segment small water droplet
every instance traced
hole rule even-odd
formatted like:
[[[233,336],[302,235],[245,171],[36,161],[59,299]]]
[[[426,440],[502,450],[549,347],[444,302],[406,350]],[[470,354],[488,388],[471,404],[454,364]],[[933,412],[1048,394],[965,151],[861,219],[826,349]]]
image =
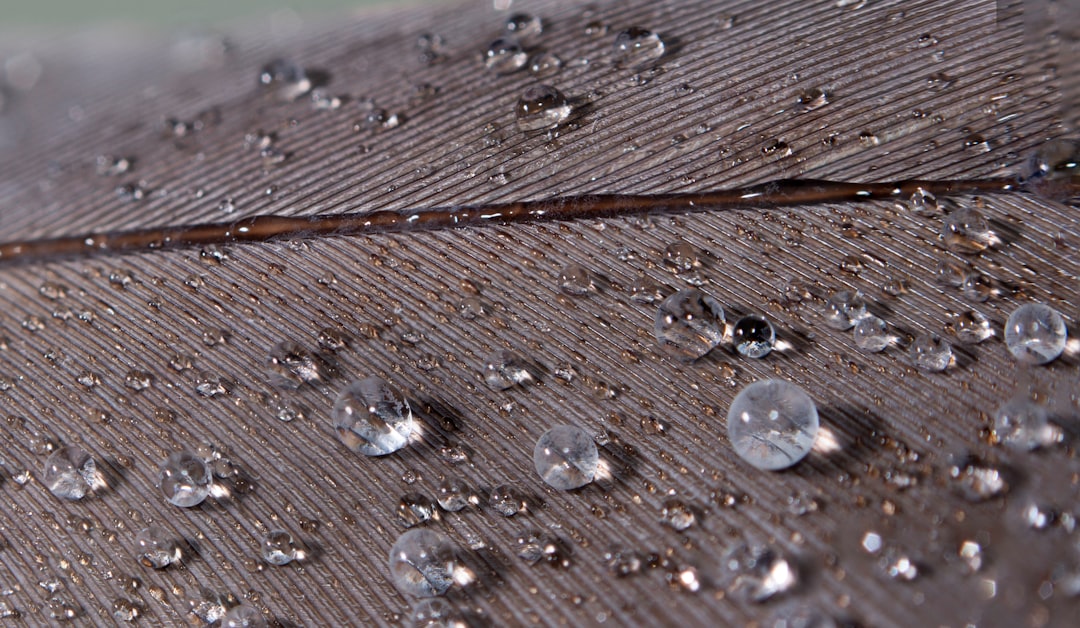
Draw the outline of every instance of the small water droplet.
[[[659,35],[645,28],[634,26],[620,32],[615,38],[613,56],[615,64],[621,67],[636,68],[646,67],[657,61],[665,53],[665,44]]]
[[[221,618],[220,623],[221,628],[266,628],[270,625],[260,611],[256,608],[248,604],[241,604],[228,609]]]
[[[321,111],[330,111],[339,109],[343,105],[344,98],[340,96],[334,95],[322,89],[313,89],[310,96],[313,109]]]
[[[567,120],[572,112],[572,108],[567,98],[557,89],[549,85],[538,85],[527,88],[518,101],[515,108],[516,121],[518,129],[523,132],[533,132],[552,129],[558,126]]]
[[[415,423],[408,400],[382,379],[369,377],[351,383],[339,393],[332,409],[333,423],[339,439],[351,450],[370,456],[380,456],[392,453],[405,446],[413,432]]]
[[[842,330],[850,329],[861,319],[868,315],[866,302],[860,291],[851,290],[840,290],[831,295],[825,305],[822,315],[826,324],[833,329]]]
[[[236,212],[236,208],[234,203],[231,197],[228,197],[221,200],[218,205],[218,211],[226,214],[230,214]]]
[[[993,434],[998,441],[1010,447],[1021,450],[1031,450],[1052,445],[1061,441],[1064,436],[1061,430],[1049,422],[1049,413],[1046,406],[1031,399],[1029,395],[1020,394],[1015,396],[998,408],[994,415]]]
[[[414,607],[409,624],[412,628],[465,628],[469,625],[463,614],[451,603],[443,598],[436,597],[422,600]]]
[[[490,71],[501,76],[513,73],[523,68],[527,64],[528,56],[516,38],[512,37],[502,37],[492,42],[485,51],[484,58],[485,67]]]
[[[46,460],[42,481],[52,494],[60,498],[70,500],[80,500],[101,483],[94,459],[86,451],[74,446],[66,446],[58,449]]]
[[[501,484],[492,489],[489,498],[489,505],[498,513],[506,517],[511,517],[525,510],[525,505],[524,501],[513,486],[509,484]]]
[[[865,147],[872,147],[880,144],[880,138],[874,133],[868,131],[864,131],[859,133],[858,139],[861,145]]]
[[[147,372],[139,370],[130,370],[125,376],[125,385],[129,388],[138,391],[144,390],[150,387],[153,383],[154,379],[153,375]]]
[[[1077,182],[1080,177],[1080,140],[1068,139],[1057,139],[1045,143],[1033,152],[1021,174],[1020,180],[1024,188],[1049,199],[1065,202],[1076,202],[1076,191]]]
[[[270,350],[265,365],[272,385],[285,389],[295,389],[304,384],[312,384],[321,383],[327,380],[331,373],[330,365],[320,356],[312,353],[295,342],[287,340],[278,343]]]
[[[935,334],[929,333],[922,333],[915,338],[909,349],[909,353],[912,364],[920,370],[931,372],[937,372],[945,370],[955,361],[950,343]]]
[[[877,316],[869,315],[858,321],[854,328],[853,335],[855,344],[860,350],[871,353],[881,352],[894,342],[894,337],[888,333],[887,323]]]
[[[569,263],[559,271],[559,286],[562,292],[570,295],[579,296],[585,295],[596,291],[596,287],[589,273],[581,264]]]
[[[529,71],[535,78],[549,78],[559,73],[563,64],[561,58],[555,54],[550,52],[541,52],[531,57],[529,61]]]
[[[285,530],[277,529],[268,532],[263,538],[261,544],[261,554],[264,560],[271,565],[282,566],[287,564],[300,557],[300,553],[297,548],[293,536]]]
[[[670,355],[683,360],[692,361],[703,357],[724,340],[725,326],[726,319],[723,308],[711,297],[694,288],[680,291],[668,297],[660,304],[655,318],[654,333],[660,348]]]
[[[650,304],[664,299],[667,292],[666,288],[654,282],[648,277],[644,275],[640,275],[634,279],[630,287],[631,297],[632,300],[639,303]]]
[[[438,519],[438,514],[431,499],[421,493],[411,492],[402,496],[398,503],[396,513],[398,519],[405,527],[409,528],[426,523],[434,518]]]
[[[209,465],[201,458],[189,452],[176,452],[168,457],[159,470],[158,479],[158,486],[167,500],[174,505],[187,508],[201,504],[210,493],[213,479]]]
[[[457,308],[460,315],[468,321],[487,314],[487,310],[483,300],[475,296],[469,296],[461,299],[458,304]]]
[[[983,314],[974,310],[966,310],[954,316],[950,322],[950,329],[954,334],[959,342],[966,344],[977,344],[994,335],[990,322]]]
[[[531,566],[542,560],[552,564],[565,567],[569,565],[569,549],[554,535],[535,530],[529,530],[518,535],[516,539],[518,557]]]
[[[942,233],[946,247],[951,251],[967,254],[975,254],[983,251],[1000,241],[981,212],[973,208],[959,208],[950,213],[944,220]]]
[[[602,37],[608,33],[609,28],[606,24],[599,20],[591,20],[585,24],[584,33],[587,37],[594,38]]]
[[[681,500],[677,499],[669,499],[662,504],[661,515],[661,522],[669,526],[678,531],[682,531],[688,529],[695,523],[696,519],[695,513],[691,507]]]
[[[1027,303],[1017,308],[1009,317],[1005,326],[1005,342],[1010,352],[1017,361],[1028,364],[1046,364],[1054,360],[1063,353],[1067,342],[1067,328],[1061,315],[1054,309],[1039,303]]]
[[[814,87],[801,91],[797,98],[797,102],[800,106],[801,111],[806,112],[817,109],[829,104],[828,96],[826,92],[819,88]]]
[[[537,16],[526,13],[514,13],[509,16],[505,23],[505,29],[508,34],[517,38],[521,41],[527,43],[532,41],[543,32],[543,25],[541,19]]]
[[[732,342],[737,352],[745,357],[757,359],[766,357],[774,347],[776,338],[775,331],[772,325],[766,318],[756,315],[750,315],[740,318],[734,325],[732,331]]]
[[[974,461],[966,461],[968,462],[950,467],[950,475],[957,483],[957,488],[960,494],[966,499],[973,502],[984,501],[1004,494],[1009,490],[1009,486],[1004,476],[1000,470],[992,467],[981,465]]]
[[[457,478],[447,478],[440,483],[437,489],[437,500],[440,507],[449,512],[456,512],[462,510],[476,499],[465,482]]]
[[[501,349],[492,352],[486,357],[483,370],[485,380],[490,387],[497,390],[504,390],[517,385],[527,385],[533,383],[536,379],[529,364],[517,354],[509,350]]]
[[[163,529],[156,526],[150,526],[139,532],[135,540],[135,546],[136,556],[140,563],[147,567],[155,569],[162,569],[181,560],[181,551],[174,537]]]

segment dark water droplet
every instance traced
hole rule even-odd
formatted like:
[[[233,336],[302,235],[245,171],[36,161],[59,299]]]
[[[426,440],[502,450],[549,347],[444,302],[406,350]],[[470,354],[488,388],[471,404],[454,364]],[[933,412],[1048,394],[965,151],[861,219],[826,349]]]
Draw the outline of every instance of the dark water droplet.
[[[490,71],[500,75],[510,74],[522,69],[527,62],[528,56],[516,38],[512,37],[503,37],[492,42],[485,51],[484,58],[485,67]]]
[[[532,132],[553,129],[567,120],[572,112],[572,108],[567,98],[557,89],[548,85],[539,85],[527,88],[516,104],[515,112],[518,129],[524,132]]]
[[[646,67],[657,61],[665,53],[665,45],[662,39],[655,33],[642,27],[634,26],[620,32],[616,37],[614,44],[613,58],[616,64],[621,67],[638,68]]]
[[[505,30],[511,35],[526,43],[530,42],[542,33],[543,29],[543,25],[540,18],[531,14],[525,13],[516,13],[509,16],[505,24]]]
[[[549,52],[543,52],[533,56],[529,61],[529,71],[535,78],[547,78],[559,73],[563,65],[560,57],[553,53]]]

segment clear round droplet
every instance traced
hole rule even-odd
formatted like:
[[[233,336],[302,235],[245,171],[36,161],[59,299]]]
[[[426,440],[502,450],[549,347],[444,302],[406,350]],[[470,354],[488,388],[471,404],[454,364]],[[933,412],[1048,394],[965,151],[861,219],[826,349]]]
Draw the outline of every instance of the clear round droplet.
[[[973,208],[959,208],[950,213],[944,220],[942,233],[946,247],[951,251],[966,254],[975,254],[983,251],[998,241],[986,218],[977,210]]]
[[[943,371],[952,364],[954,358],[951,345],[939,336],[931,333],[923,333],[916,337],[909,348],[909,353],[912,364],[917,368],[924,371],[933,372]]]
[[[863,318],[856,324],[853,332],[854,342],[859,349],[866,352],[873,353],[882,351],[892,343],[893,337],[888,332],[887,325],[884,320],[876,316],[870,315]]]
[[[320,356],[316,355],[292,341],[283,341],[276,344],[269,352],[266,363],[266,369],[270,376],[271,384],[277,387],[287,389],[295,389],[304,384],[310,384],[322,382],[329,376],[329,368],[327,364]]]
[[[497,390],[504,390],[517,385],[527,385],[535,381],[530,365],[522,358],[512,351],[501,349],[493,352],[486,357],[483,371],[485,380],[490,387]]]
[[[212,475],[210,467],[204,460],[189,452],[176,452],[168,457],[160,469],[158,486],[167,500],[174,505],[182,507],[192,507],[202,503],[209,494],[212,483]]]
[[[519,130],[523,132],[532,132],[553,129],[567,120],[572,112],[572,108],[567,98],[557,89],[548,85],[538,85],[527,88],[517,102],[515,109],[516,122]]]
[[[597,447],[591,436],[583,429],[569,425],[559,425],[548,430],[539,438],[534,448],[533,457],[535,470],[547,484],[559,490],[570,490],[582,487],[592,482],[596,473],[599,460]]]
[[[1075,201],[1077,180],[1080,175],[1080,140],[1070,139],[1057,139],[1045,143],[1036,150],[1029,159],[1021,178],[1024,188],[1046,198],[1063,202]]]
[[[370,456],[383,456],[397,451],[405,446],[413,432],[415,424],[408,400],[385,381],[377,377],[369,377],[351,383],[338,394],[331,413],[335,429],[340,440],[351,450]]]
[[[498,513],[506,517],[514,516],[525,509],[525,505],[522,499],[514,487],[509,484],[501,484],[492,489],[489,498],[489,505]]]
[[[516,38],[512,37],[502,37],[492,42],[485,51],[484,58],[485,67],[490,71],[500,75],[511,74],[523,68],[527,62],[528,56]]]
[[[147,567],[155,569],[162,569],[181,560],[181,552],[176,540],[173,536],[160,527],[150,526],[139,532],[135,540],[136,556],[140,563]]]
[[[810,452],[819,428],[819,419],[816,406],[808,394],[800,387],[787,381],[771,379],[754,382],[741,390],[733,400],[727,416],[729,439],[738,455],[755,467],[766,470],[777,470],[789,467],[800,461]]]
[[[457,478],[447,478],[440,483],[437,489],[437,494],[436,498],[439,505],[442,509],[451,512],[459,511],[468,506],[472,495],[468,485],[463,481]]]
[[[645,28],[634,26],[620,32],[615,39],[613,51],[614,62],[620,67],[639,68],[650,65],[662,57],[665,51],[665,45],[662,39],[655,33]]]
[[[1060,441],[1063,435],[1060,429],[1049,422],[1049,412],[1045,405],[1034,401],[1027,395],[1017,395],[998,408],[994,415],[993,434],[998,441],[1010,447],[1021,450],[1031,450],[1052,445]]]
[[[66,446],[58,449],[46,459],[42,480],[43,484],[49,489],[52,494],[60,498],[70,500],[79,500],[89,493],[97,482],[96,462],[87,452],[78,447],[72,446]]]
[[[868,314],[866,301],[859,291],[845,290],[836,291],[826,302],[823,314],[824,321],[829,327],[839,330],[851,329],[857,322]]]
[[[1067,342],[1067,329],[1063,318],[1055,309],[1041,303],[1027,303],[1017,308],[1009,317],[1006,323],[1004,333],[1006,346],[1017,361],[1027,364],[1040,365],[1053,361],[1063,353]]]
[[[563,63],[560,57],[553,53],[549,52],[542,52],[530,57],[528,71],[536,78],[549,78],[559,73],[562,67]]]
[[[543,25],[541,19],[537,16],[526,13],[514,13],[508,17],[505,25],[505,29],[508,34],[524,42],[530,42],[543,32]]]
[[[691,527],[696,522],[696,515],[691,507],[681,500],[677,499],[669,499],[662,504],[661,515],[661,522],[678,531],[682,531]]]
[[[723,341],[726,321],[723,308],[711,297],[696,289],[691,288],[677,292],[668,297],[660,304],[655,318],[654,333],[660,348],[673,357],[686,361],[691,361],[701,358]]]
[[[447,537],[433,530],[422,528],[407,531],[398,538],[390,551],[389,566],[393,583],[402,593],[416,597],[431,597],[444,594],[452,584],[456,563],[454,549]]]
[[[579,264],[573,263],[569,263],[562,268],[559,273],[559,286],[562,292],[570,295],[579,296],[585,295],[596,290],[595,285],[587,269]]]
[[[958,341],[965,344],[979,344],[994,334],[989,320],[980,312],[973,310],[967,310],[956,315],[952,323],[952,329]]]
[[[773,350],[776,339],[775,331],[771,323],[763,317],[755,315],[749,315],[741,318],[734,324],[732,332],[732,342],[737,352],[745,357],[758,359],[766,356]]]
[[[410,492],[402,496],[398,503],[397,510],[398,520],[406,527],[415,527],[438,517],[433,501],[422,493]]]
[[[298,557],[298,551],[293,536],[285,530],[277,529],[267,533],[261,543],[261,553],[263,558],[267,563],[278,566],[286,565]]]

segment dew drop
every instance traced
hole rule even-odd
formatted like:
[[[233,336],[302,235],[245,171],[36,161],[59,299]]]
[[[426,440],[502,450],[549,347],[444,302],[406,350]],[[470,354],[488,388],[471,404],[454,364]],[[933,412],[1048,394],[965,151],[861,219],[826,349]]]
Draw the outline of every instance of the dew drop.
[[[740,457],[759,469],[776,470],[787,468],[802,460],[810,451],[819,430],[819,419],[816,406],[808,394],[798,386],[787,381],[774,379],[757,381],[743,388],[733,400],[727,416],[729,440]]]
[[[979,344],[994,334],[990,322],[983,314],[974,310],[967,310],[956,315],[951,322],[951,328],[958,341],[965,344]]]
[[[449,512],[456,512],[461,510],[468,506],[474,498],[467,484],[462,480],[455,478],[447,478],[440,483],[437,489],[437,501],[440,507]]]
[[[497,390],[504,390],[517,385],[523,386],[534,383],[536,379],[529,364],[517,354],[509,350],[501,349],[492,352],[486,357],[483,370],[485,380],[490,387]]]
[[[776,337],[774,328],[768,320],[761,316],[751,315],[740,318],[734,325],[732,331],[732,342],[737,352],[745,357],[757,359],[766,357],[772,350],[775,344]]]
[[[501,484],[492,489],[489,498],[489,505],[499,514],[506,517],[511,517],[525,510],[525,503],[514,487],[509,484]]]
[[[545,483],[559,490],[570,490],[582,487],[592,482],[596,473],[599,461],[597,448],[594,441],[584,429],[570,425],[558,425],[545,432],[538,440],[534,448],[533,457],[534,467]]]
[[[823,318],[826,324],[833,329],[842,330],[850,329],[861,319],[868,315],[867,304],[860,291],[846,290],[836,291],[827,301],[823,313]]]
[[[916,337],[909,348],[909,354],[912,364],[918,369],[929,372],[939,372],[944,370],[954,362],[954,358],[951,345],[939,336],[931,333],[923,333]]]
[[[139,370],[130,370],[125,376],[125,385],[129,388],[138,391],[144,390],[150,387],[153,383],[154,379],[153,375],[147,372]]]
[[[558,74],[561,70],[563,64],[561,58],[555,54],[550,52],[542,52],[531,57],[528,63],[528,70],[535,78],[548,78]]]
[[[1027,163],[1021,177],[1024,188],[1049,199],[1065,202],[1075,202],[1077,181],[1080,176],[1080,140],[1068,139],[1058,139],[1047,142],[1034,151]]]
[[[444,598],[438,597],[421,600],[414,608],[410,620],[411,628],[466,628],[468,624],[463,615],[456,607]]]
[[[711,297],[696,289],[692,288],[680,291],[668,297],[660,304],[655,318],[654,333],[660,348],[670,355],[685,361],[692,361],[701,358],[723,341],[725,329],[725,316],[723,308]]]
[[[490,71],[499,75],[505,75],[513,73],[523,68],[527,64],[528,56],[516,38],[512,37],[502,37],[492,42],[485,51],[484,58],[485,67]]]
[[[486,306],[481,298],[474,296],[469,296],[461,299],[458,304],[457,308],[460,315],[467,320],[472,320],[487,313]]]
[[[204,460],[189,452],[177,452],[170,455],[160,468],[158,476],[158,485],[166,500],[179,507],[192,507],[201,504],[209,494],[213,480],[210,468]]]
[[[664,502],[661,511],[661,522],[678,531],[683,531],[691,527],[696,522],[696,517],[692,508],[683,501],[676,499],[670,499]]]
[[[797,98],[797,102],[800,106],[802,111],[807,112],[817,109],[829,104],[828,95],[821,88],[813,87],[800,92]]]
[[[221,617],[220,624],[221,628],[265,628],[270,625],[260,611],[254,607],[248,604],[241,604],[231,608]]]
[[[264,560],[271,565],[282,566],[287,564],[298,558],[300,553],[297,549],[293,536],[285,530],[277,529],[268,532],[261,541],[261,554]]]
[[[434,518],[438,518],[438,514],[431,499],[420,493],[410,492],[402,496],[398,503],[396,513],[398,519],[405,527],[409,528],[426,523]]]
[[[560,540],[555,536],[535,530],[529,530],[518,535],[516,539],[518,557],[531,566],[542,560],[555,565],[565,566],[569,565],[568,551]]]
[[[665,45],[662,39],[655,33],[642,27],[634,26],[620,32],[615,39],[613,53],[613,57],[615,64],[621,67],[636,68],[642,68],[652,64],[662,57],[665,51]]]
[[[50,455],[45,464],[42,481],[52,494],[60,498],[74,501],[82,499],[88,493],[100,482],[95,461],[86,451],[74,446],[66,446],[58,449]]]
[[[876,316],[870,315],[863,318],[855,325],[853,333],[855,345],[861,350],[870,353],[880,352],[893,343],[893,336],[888,333],[887,325],[884,320]]]
[[[998,408],[994,415],[993,432],[994,436],[999,442],[1018,450],[1032,450],[1050,446],[1062,440],[1062,431],[1049,422],[1049,413],[1046,405],[1035,402],[1027,395],[1017,395]]]
[[[960,208],[948,214],[943,224],[942,233],[946,247],[951,251],[966,254],[977,254],[1000,241],[983,215],[977,210],[973,208]]]
[[[286,340],[278,343],[270,350],[266,362],[266,369],[270,377],[271,384],[277,387],[285,389],[295,389],[304,384],[312,384],[324,382],[330,376],[330,369],[325,360],[302,347],[298,343]]]
[[[142,565],[155,569],[162,569],[181,560],[181,551],[175,539],[161,527],[151,526],[140,531],[136,537],[135,542],[136,557]]]
[[[559,273],[559,286],[562,292],[570,295],[579,296],[585,295],[596,291],[596,287],[589,273],[581,264],[569,263],[562,268]]]
[[[541,19],[535,15],[524,13],[514,13],[508,17],[505,25],[505,29],[508,34],[517,38],[523,42],[530,42],[542,33],[543,29],[543,25]]]
[[[1005,326],[1005,342],[1011,354],[1021,363],[1037,365],[1046,364],[1054,360],[1064,352],[1067,340],[1067,328],[1061,315],[1055,310],[1046,305],[1038,303],[1027,303],[1017,308],[1009,317]]]
[[[515,109],[516,122],[519,130],[523,132],[533,132],[552,129],[558,126],[567,120],[572,112],[572,108],[567,98],[557,89],[549,85],[538,85],[527,88],[517,102]]]
[[[416,597],[431,597],[444,594],[453,583],[456,560],[453,547],[450,542],[444,535],[429,529],[414,529],[406,532],[397,539],[390,552],[389,567],[393,583],[401,592]]]
[[[406,445],[414,429],[414,419],[408,400],[385,381],[376,377],[370,377],[350,383],[337,396],[331,413],[335,429],[340,440],[351,450],[370,456],[383,456],[397,451]]]

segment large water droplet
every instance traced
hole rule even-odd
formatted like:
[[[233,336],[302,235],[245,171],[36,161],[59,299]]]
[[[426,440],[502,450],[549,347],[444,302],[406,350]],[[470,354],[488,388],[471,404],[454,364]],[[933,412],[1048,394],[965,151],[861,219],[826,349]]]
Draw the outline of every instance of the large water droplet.
[[[665,45],[662,39],[655,33],[642,27],[634,26],[620,32],[615,38],[613,56],[615,63],[621,67],[640,68],[650,65],[659,59],[665,53]]]
[[[403,593],[417,597],[431,597],[444,594],[453,583],[456,560],[453,547],[450,542],[444,535],[429,529],[415,529],[406,532],[399,537],[390,551],[389,566],[392,580],[396,587]]]
[[[762,380],[750,384],[738,393],[732,403],[727,416],[729,440],[739,456],[757,468],[768,470],[778,470],[792,466],[804,458],[811,450],[819,428],[819,419],[816,406],[808,394],[798,386],[783,380]]]
[[[182,507],[192,507],[202,503],[209,494],[213,480],[210,468],[204,460],[189,452],[177,452],[170,455],[163,464],[159,471],[159,481],[158,486],[167,500],[174,505]]]
[[[386,455],[405,447],[414,429],[414,420],[408,400],[394,389],[390,384],[375,376],[350,383],[339,393],[332,410],[333,424],[340,440],[352,450],[370,456]]]
[[[855,345],[863,351],[874,353],[882,351],[893,342],[893,336],[888,333],[887,325],[884,320],[876,316],[870,315],[861,319],[855,326],[853,333]]]
[[[775,344],[776,337],[774,328],[768,320],[761,316],[751,315],[740,318],[734,325],[732,331],[732,342],[737,352],[746,357],[758,359],[767,356],[772,350]]]
[[[567,98],[557,89],[549,85],[538,85],[527,88],[517,103],[515,109],[516,120],[518,129],[524,132],[532,132],[553,129],[567,120],[572,112],[572,108]]]
[[[42,478],[42,482],[55,496],[69,500],[80,500],[99,483],[98,474],[95,461],[87,452],[78,447],[72,446],[58,448],[46,461]]]
[[[922,333],[916,337],[909,348],[909,353],[912,364],[917,368],[924,371],[933,372],[943,371],[955,362],[951,345],[939,336],[931,333]]]
[[[983,215],[977,210],[973,208],[959,208],[949,214],[945,219],[942,233],[946,247],[952,251],[967,254],[979,253],[1000,242],[998,238]]]
[[[174,538],[162,528],[155,526],[150,526],[139,532],[135,540],[136,557],[144,566],[156,569],[162,569],[181,560],[181,552],[179,546]]]
[[[1067,340],[1067,329],[1063,319],[1057,311],[1044,304],[1036,303],[1030,303],[1019,306],[1009,317],[1005,326],[1005,342],[1010,352],[1018,361],[1028,364],[1045,364],[1054,360],[1063,353]]]
[[[597,470],[599,460],[597,448],[593,440],[586,431],[578,427],[569,425],[559,425],[548,430],[539,438],[534,448],[533,459],[536,471],[547,484],[559,490],[570,490],[582,487],[592,482]]]
[[[277,529],[269,531],[262,540],[261,547],[261,553],[263,558],[267,563],[278,566],[285,565],[301,557],[301,553],[297,548],[293,536],[285,530]]]

